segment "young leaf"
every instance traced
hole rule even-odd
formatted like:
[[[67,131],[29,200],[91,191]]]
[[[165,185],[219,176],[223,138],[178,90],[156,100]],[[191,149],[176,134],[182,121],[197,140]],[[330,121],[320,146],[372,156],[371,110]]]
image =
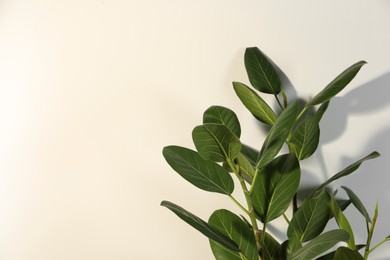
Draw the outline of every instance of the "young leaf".
[[[312,259],[330,249],[338,243],[341,242],[347,241],[349,237],[348,233],[343,230],[331,230],[320,235],[316,237],[304,246],[291,254],[288,258],[288,260],[303,260]]]
[[[229,249],[236,252],[240,252],[240,249],[236,243],[231,239],[225,235],[224,235],[204,221],[195,215],[187,211],[181,207],[171,202],[167,201],[162,201],[160,205],[166,207],[173,212],[180,218],[199,231],[207,237],[219,243]]]
[[[300,169],[299,162],[293,153],[279,156],[273,160],[263,168],[260,171],[254,179],[251,189],[251,196],[253,207],[263,223],[268,222],[282,215],[286,211],[298,188],[300,179]]]
[[[301,206],[296,212],[293,216],[289,225],[287,232],[288,238],[291,239],[295,237],[299,239],[299,241],[304,242],[312,239],[318,236],[323,231],[325,227],[328,222],[331,211],[329,204],[330,202],[330,197],[328,193],[323,189],[317,196],[306,199]]]
[[[352,190],[347,187],[343,186],[341,186],[346,192],[352,203],[358,210],[365,218],[367,223],[371,223],[371,219],[365,207],[359,198]]]
[[[271,161],[278,153],[282,147],[288,136],[292,127],[295,122],[297,116],[299,105],[297,101],[291,104],[283,111],[274,124],[270,130],[265,140],[261,149],[257,163],[256,168],[260,168],[263,167]]]
[[[197,187],[206,191],[215,192],[225,194],[231,194],[234,189],[234,183],[229,173],[223,168],[215,162],[205,160],[196,152],[186,148],[177,146],[168,146],[163,149],[163,155],[170,166],[185,179]]]
[[[273,65],[261,51],[256,47],[252,47],[246,49],[244,57],[245,65],[249,80],[253,87],[261,92],[265,93],[274,94],[274,95],[278,94],[281,90],[282,85],[276,70]]]
[[[337,260],[352,260],[350,259],[357,260],[364,260],[363,256],[357,251],[356,250],[352,250],[346,247],[340,247],[335,251],[334,258],[332,259]]]
[[[361,68],[367,62],[363,61],[359,61],[348,68],[339,75],[331,82],[319,93],[306,105],[309,106],[313,106],[327,101],[334,97],[336,95],[348,85],[356,75]]]
[[[241,131],[239,120],[234,112],[228,108],[221,106],[211,106],[204,112],[203,117],[203,124],[212,123],[225,125],[230,131],[238,137],[240,137]]]
[[[224,209],[222,209],[214,212],[210,217],[208,222],[210,226],[217,230],[231,239],[237,244],[240,249],[242,254],[249,260],[258,260],[258,255],[256,247],[256,243],[253,231],[247,225],[240,217],[229,211]],[[215,245],[215,243],[211,243],[211,247],[216,259],[228,259],[227,257],[231,255],[231,252],[222,251],[220,247]]]
[[[306,116],[304,120],[299,123],[295,129],[291,139],[289,142],[289,146],[295,153],[298,159],[301,160],[305,159],[309,157],[314,153],[318,146],[320,134],[320,130],[319,125],[317,119],[313,116]]]
[[[228,160],[228,159],[233,161],[238,155],[241,149],[241,144],[239,138],[230,131],[226,126],[219,124],[206,124],[195,127],[192,133],[193,141],[199,153],[204,159],[218,162],[222,162]]]
[[[325,187],[332,182],[338,179],[346,176],[352,173],[357,170],[364,161],[378,157],[380,154],[376,151],[371,153],[365,157],[350,165],[348,167],[341,171],[336,174],[319,186],[318,187],[316,190],[317,191],[321,190],[324,186]]]
[[[271,125],[277,120],[277,116],[270,106],[255,92],[245,85],[241,83],[237,82],[233,82],[234,89],[237,95],[240,99],[244,105],[252,114],[255,118],[262,122],[266,124]]]

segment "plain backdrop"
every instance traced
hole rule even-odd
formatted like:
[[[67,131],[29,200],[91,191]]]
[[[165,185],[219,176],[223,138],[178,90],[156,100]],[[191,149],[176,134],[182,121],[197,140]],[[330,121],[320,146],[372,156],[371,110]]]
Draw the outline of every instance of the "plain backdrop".
[[[390,169],[390,1],[340,0],[315,1],[309,0],[284,1],[244,0],[142,0],[0,0],[0,260],[78,260],[89,259],[186,260],[213,259],[207,239],[176,217],[173,213],[159,205],[162,200],[169,200],[181,205],[206,220],[215,209],[226,208],[241,214],[227,197],[198,190],[170,169],[162,157],[161,150],[166,145],[175,144],[193,148],[190,131],[201,122],[203,111],[213,104],[232,108],[241,120],[243,141],[259,149],[265,134],[235,95],[231,85],[232,81],[248,82],[243,63],[245,47],[257,46],[267,54],[286,76],[284,79],[289,95],[309,99],[346,68],[361,59],[368,62],[348,87],[335,98],[321,124],[322,134],[318,155],[303,162],[303,185],[317,184],[374,150],[381,152],[382,157],[365,163],[355,175],[335,184],[334,188],[345,185],[353,189],[361,198],[372,215],[377,199],[380,213],[373,244],[390,234],[390,194],[389,189]],[[365,227],[363,218],[352,208],[347,212],[356,231],[357,242],[365,242]],[[372,259],[389,259],[390,245],[385,245],[372,255]],[[279,226],[277,220],[269,230]]]

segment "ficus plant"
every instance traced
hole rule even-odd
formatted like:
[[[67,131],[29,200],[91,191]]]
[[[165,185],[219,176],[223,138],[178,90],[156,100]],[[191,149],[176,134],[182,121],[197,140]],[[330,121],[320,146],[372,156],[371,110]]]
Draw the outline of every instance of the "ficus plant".
[[[216,259],[230,260],[287,259],[292,260],[323,259],[367,259],[372,251],[390,239],[390,235],[376,245],[371,246],[371,241],[378,213],[377,205],[372,218],[359,198],[350,188],[341,186],[347,197],[343,199],[336,197],[337,190],[333,191],[328,185],[355,172],[363,162],[379,156],[379,152],[373,152],[351,164],[320,185],[312,189],[305,198],[298,200],[297,193],[300,187],[300,179],[305,177],[300,166],[305,160],[314,154],[319,144],[320,132],[319,123],[329,104],[330,100],[348,85],[366,62],[360,61],[347,68],[333,80],[320,92],[307,102],[288,100],[276,67],[257,47],[246,48],[244,59],[245,66],[251,87],[239,82],[233,82],[233,89],[243,104],[258,121],[267,126],[267,135],[259,150],[240,141],[241,129],[239,121],[235,113],[228,108],[221,106],[211,106],[203,113],[203,123],[193,128],[192,137],[196,150],[174,145],[164,147],[163,155],[168,164],[181,176],[196,187],[205,191],[223,194],[233,201],[238,207],[239,215],[226,209],[219,209],[213,212],[207,222],[180,206],[168,201],[163,201],[161,205],[173,211],[177,216],[202,233],[209,239],[212,252]],[[363,242],[356,243],[353,230],[344,211],[348,206],[353,206],[361,214],[367,229],[367,239]],[[288,226],[285,236],[285,241],[280,241],[268,231],[267,227],[272,221],[282,217]],[[235,183],[239,185],[244,195],[245,202],[241,202],[233,196]],[[278,109],[273,109],[260,95],[274,95]],[[335,221],[334,229],[328,231],[327,224],[331,221]]]

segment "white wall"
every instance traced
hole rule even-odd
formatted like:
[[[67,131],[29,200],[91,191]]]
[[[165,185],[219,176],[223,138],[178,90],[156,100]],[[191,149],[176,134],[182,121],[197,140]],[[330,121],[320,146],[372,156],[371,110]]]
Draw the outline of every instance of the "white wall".
[[[230,201],[221,195],[207,193],[194,188],[171,170],[164,161],[161,152],[163,146],[173,144],[191,147],[191,129],[201,122],[201,114],[209,105],[220,104],[234,109],[241,119],[244,141],[260,147],[263,136],[232,90],[231,80],[247,82],[243,65],[243,50],[249,46],[259,46],[286,73],[299,95],[308,98],[320,90],[341,71],[361,58],[368,62],[349,87],[332,104],[322,124],[321,155],[306,163],[307,178],[317,183],[373,150],[382,152],[382,158],[365,163],[357,175],[344,180],[343,184],[353,188],[372,212],[377,198],[380,206],[380,217],[374,243],[389,234],[390,228],[386,221],[390,216],[390,193],[388,189],[390,161],[389,87],[390,83],[390,1],[337,0],[317,1],[306,0],[286,1],[182,0],[154,1],[126,0],[10,1],[4,0],[0,2],[0,259],[8,260],[95,259],[153,259],[185,260],[213,259],[206,239],[159,204],[162,199],[174,201],[205,219],[217,208],[226,207],[235,210]],[[353,225],[360,229],[359,239],[364,238],[364,224],[352,210]],[[390,254],[390,246],[386,245],[371,259],[386,259]],[[324,174],[323,160],[327,166]]]

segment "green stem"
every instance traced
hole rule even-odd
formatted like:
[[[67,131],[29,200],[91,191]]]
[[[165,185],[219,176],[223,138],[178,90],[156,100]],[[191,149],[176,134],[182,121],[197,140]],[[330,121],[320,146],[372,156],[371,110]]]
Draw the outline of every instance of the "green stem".
[[[371,249],[370,248],[369,253],[373,252],[373,251],[386,242],[389,241],[389,238],[386,238],[381,241]]]
[[[283,217],[287,223],[288,224],[290,224],[290,220],[288,218],[285,213],[283,213]]]
[[[247,214],[249,215],[249,211],[240,204],[232,195],[228,195],[231,200],[241,209]]]
[[[376,222],[378,215],[378,201],[376,204],[373,220],[372,218],[372,223],[370,228],[369,231],[367,239],[366,247],[365,248],[364,259],[368,259],[368,257],[371,251],[370,248],[371,241],[373,234]]]
[[[281,109],[282,110],[284,110],[284,108],[281,103],[277,95],[275,93],[274,95],[275,97],[279,106]]]

